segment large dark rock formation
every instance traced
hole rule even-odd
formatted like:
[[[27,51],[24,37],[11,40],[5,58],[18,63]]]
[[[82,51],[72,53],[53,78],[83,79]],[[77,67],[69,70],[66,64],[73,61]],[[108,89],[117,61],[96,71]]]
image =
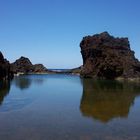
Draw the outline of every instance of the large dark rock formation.
[[[100,34],[96,34],[92,36],[88,36],[84,37],[80,44],[82,57],[83,57],[83,67],[81,71],[81,75],[85,77],[101,78],[110,79],[114,79],[118,77],[127,78],[139,78],[140,76],[140,62],[136,59],[134,55],[134,51],[131,50],[128,38],[116,38],[110,35],[106,32],[104,32]]]
[[[25,57],[21,56],[23,57],[21,57],[15,61],[15,62],[11,64],[12,66],[12,70],[13,68],[14,73],[25,73],[23,74],[31,73],[35,73],[39,72],[40,73],[47,72],[47,68],[46,68],[41,64],[37,64],[33,65],[29,59]]]
[[[0,80],[4,80],[13,78],[13,73],[11,69],[11,67],[9,61],[6,60],[1,52],[0,53]]]

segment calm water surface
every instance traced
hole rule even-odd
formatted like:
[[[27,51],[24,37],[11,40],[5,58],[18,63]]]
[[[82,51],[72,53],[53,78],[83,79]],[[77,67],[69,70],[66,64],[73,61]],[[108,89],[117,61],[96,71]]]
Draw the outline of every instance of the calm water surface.
[[[82,79],[78,76],[66,75],[29,75],[27,76],[23,76],[17,77],[10,83],[0,83],[0,140],[140,140],[140,85],[132,83],[125,82],[125,83],[109,81],[96,81],[89,79]]]

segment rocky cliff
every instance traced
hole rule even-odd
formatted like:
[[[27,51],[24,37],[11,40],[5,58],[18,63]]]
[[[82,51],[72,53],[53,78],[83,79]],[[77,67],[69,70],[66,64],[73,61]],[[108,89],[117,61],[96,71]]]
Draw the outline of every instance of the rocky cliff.
[[[11,69],[11,67],[9,61],[6,60],[1,52],[0,53],[0,80],[12,79],[13,77],[13,73]]]
[[[101,78],[110,79],[114,79],[119,77],[124,78],[139,78],[140,76],[140,62],[136,59],[134,55],[134,51],[131,50],[128,38],[116,38],[108,34],[110,33],[106,32],[103,32],[103,33],[92,35],[94,36],[88,36],[84,37],[80,44],[82,57],[83,57],[83,67],[81,71],[81,75],[84,77]]]
[[[11,64],[12,66],[12,70],[13,68],[14,73],[25,73],[23,74],[32,73],[38,73],[36,72],[42,73],[47,72],[47,68],[46,68],[41,64],[37,64],[33,65],[29,59],[25,57],[21,56],[23,57],[21,57],[15,61],[15,62]]]

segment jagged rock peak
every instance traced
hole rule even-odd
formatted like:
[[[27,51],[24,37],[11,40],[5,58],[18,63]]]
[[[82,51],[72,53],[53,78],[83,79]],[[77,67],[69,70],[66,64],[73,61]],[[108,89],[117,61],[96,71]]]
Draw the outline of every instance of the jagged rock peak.
[[[127,37],[123,38],[115,37],[111,36],[108,32],[101,32],[103,33],[92,35],[94,36],[88,36],[84,37],[81,43],[80,42],[80,46],[82,49],[86,49],[88,47],[111,47],[113,49],[130,49],[130,45]]]
[[[21,63],[19,64],[24,63],[25,63],[29,65],[32,65],[31,60],[30,62],[29,58],[22,56],[13,63]]]

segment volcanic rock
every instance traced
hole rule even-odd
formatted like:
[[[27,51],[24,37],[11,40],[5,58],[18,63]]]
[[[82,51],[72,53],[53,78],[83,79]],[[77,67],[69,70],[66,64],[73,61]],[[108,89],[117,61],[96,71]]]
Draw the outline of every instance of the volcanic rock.
[[[47,68],[42,64],[35,64],[34,67],[34,72],[37,73],[42,73],[45,72],[43,73],[47,72]]]
[[[13,73],[11,69],[11,67],[9,61],[6,60],[1,52],[0,53],[0,80],[12,79],[13,77]]]
[[[26,73],[33,72],[33,65],[29,59],[25,57],[21,56],[23,57],[21,57],[18,59],[13,63],[12,62],[12,66],[14,73]]]
[[[103,32],[103,33],[92,35],[94,36],[88,36],[84,37],[80,44],[82,57],[83,59],[83,67],[81,71],[81,76],[86,77],[98,78],[109,79],[114,79],[119,77],[124,78],[139,78],[140,76],[140,62],[136,59],[134,55],[134,51],[131,50],[128,38],[116,38],[108,34],[110,33],[106,32]]]
[[[23,57],[21,57],[15,61],[15,62],[11,64],[12,66],[12,70],[13,68],[14,73],[21,73],[25,74],[30,73],[35,73],[39,72],[42,73],[47,72],[47,68],[46,68],[41,64],[37,64],[33,65],[29,59],[25,57],[21,56]]]

